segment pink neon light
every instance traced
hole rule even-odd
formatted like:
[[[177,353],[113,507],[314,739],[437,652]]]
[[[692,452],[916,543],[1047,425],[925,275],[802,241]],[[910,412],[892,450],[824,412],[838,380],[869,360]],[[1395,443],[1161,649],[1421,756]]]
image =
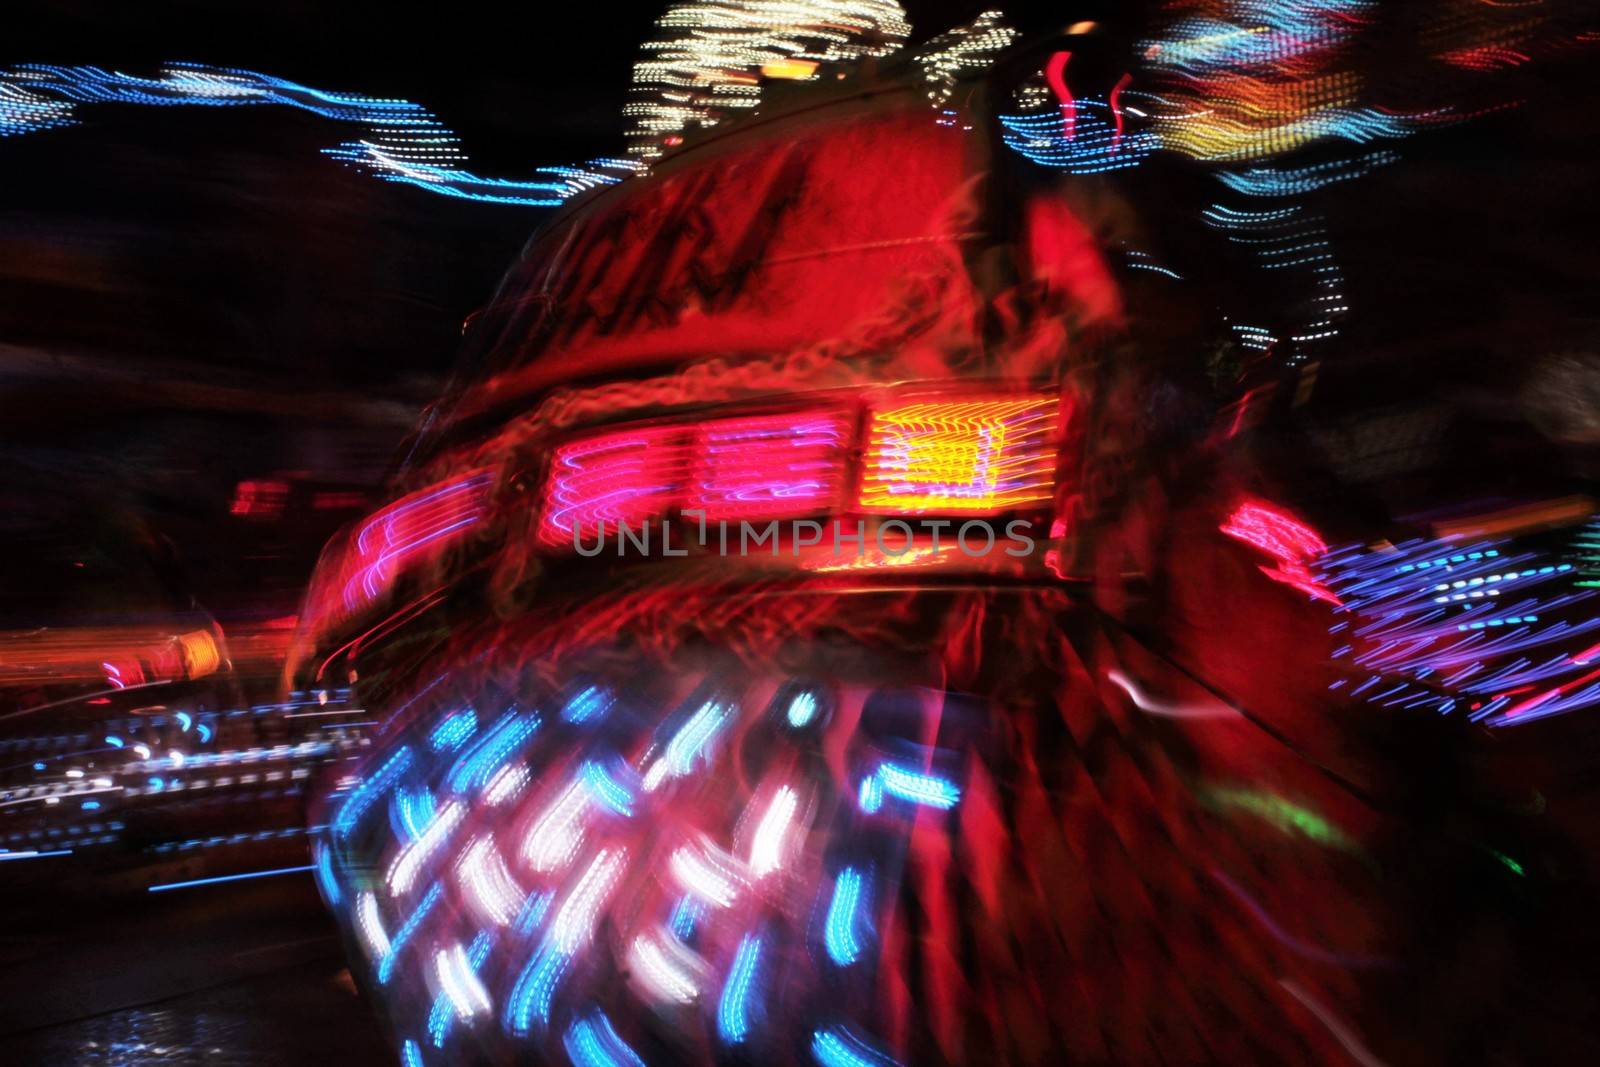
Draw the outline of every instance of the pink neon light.
[[[804,514],[833,510],[839,505],[845,470],[845,449],[851,428],[845,414],[836,411],[810,412],[715,421],[698,430],[694,471],[684,507],[703,510],[707,521]]]
[[[489,471],[476,471],[461,479],[424,489],[397,500],[373,515],[359,530],[353,541],[353,570],[344,583],[343,597],[346,610],[352,610],[377,598],[393,581],[402,565],[424,551],[436,551],[482,518],[491,477]]]
[[[1303,562],[1326,553],[1328,547],[1314,530],[1287,513],[1267,505],[1247,501],[1239,506],[1220,529],[1223,533],[1249,544],[1283,561]]]
[[[1044,72],[1047,83],[1060,102],[1063,120],[1063,135],[1066,140],[1072,140],[1075,135],[1075,107],[1074,98],[1066,83],[1064,76],[1065,69],[1072,56],[1071,51],[1061,51],[1053,54],[1047,62]]]
[[[1280,560],[1278,567],[1259,567],[1269,578],[1297,589],[1315,598],[1342,606],[1342,601],[1314,578],[1305,564],[1327,552],[1327,545],[1314,530],[1286,512],[1269,505],[1245,501],[1219,529],[1225,534],[1250,545]]]
[[[583,543],[591,544],[599,538],[602,526],[613,535],[624,521],[636,529],[647,519],[659,516],[679,501],[685,432],[677,427],[650,427],[603,434],[559,447],[551,463],[540,537],[549,545],[569,547],[574,544],[574,527]]]

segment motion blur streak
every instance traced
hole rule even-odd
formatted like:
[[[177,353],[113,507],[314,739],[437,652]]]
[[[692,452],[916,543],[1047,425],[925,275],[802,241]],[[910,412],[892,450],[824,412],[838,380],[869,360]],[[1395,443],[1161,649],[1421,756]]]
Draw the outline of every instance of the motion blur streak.
[[[390,892],[396,896],[408,892],[431,855],[443,846],[446,840],[465,816],[465,808],[453,800],[437,812],[433,820],[420,836],[401,852],[387,873],[386,878]]]
[[[1423,707],[1497,727],[1529,723],[1600,703],[1600,684],[1585,668],[1600,622],[1593,608],[1596,592],[1578,579],[1585,537],[1581,532],[1566,551],[1551,551],[1536,539],[1413,539],[1396,544],[1340,547],[1320,559],[1321,581],[1343,597],[1345,612],[1337,614],[1328,631],[1341,639],[1334,656],[1368,673],[1350,692],[1383,707]]]
[[[478,980],[463,948],[458,944],[436,954],[435,964],[441,985],[460,1019],[467,1020],[478,1014],[487,1013],[491,1008],[487,992]]]
[[[647,933],[636,938],[630,948],[629,960],[633,969],[632,976],[656,1002],[692,1004],[701,994],[698,959],[682,942]]]
[[[301,866],[207,878],[150,886],[148,892],[161,892],[171,890],[226,883],[281,875],[307,872],[313,870],[313,865]]]
[[[468,161],[456,135],[423,106],[404,100],[324,91],[272,76],[244,70],[173,63],[152,79],[91,67],[24,65],[0,71],[0,138],[74,125],[81,106],[112,104],[221,107],[280,105],[307,111],[324,118],[363,127],[361,137],[323,150],[327,155],[388,181],[402,182],[440,195],[519,206],[553,207],[575,194],[635,173],[638,165],[622,160],[598,159],[585,168],[541,167],[539,180],[525,181],[480,177],[463,168]]]
[[[358,899],[357,910],[358,923],[367,943],[370,953],[375,960],[380,960],[391,952],[392,944],[383,928],[376,898],[372,893],[362,893]]]
[[[549,1022],[552,998],[556,988],[571,962],[571,957],[547,945],[537,953],[520,974],[508,998],[506,1012],[506,1027],[514,1035],[527,1034],[535,1018],[542,1027]]]
[[[1340,1044],[1355,1062],[1364,1067],[1387,1067],[1385,1061],[1372,1054],[1361,1041],[1358,1035],[1315,997],[1291,979],[1281,979],[1280,984],[1318,1018],[1338,1040]]]
[[[210,632],[173,633],[149,626],[97,627],[60,627],[0,633],[0,648],[5,650],[0,662],[0,686],[18,686],[45,678],[58,683],[95,682],[119,689],[159,682],[201,677],[216,672],[224,656]]]
[[[522,907],[525,895],[515,883],[495,847],[492,839],[485,837],[480,839],[467,849],[460,865],[461,881],[477,913],[486,921],[502,926],[510,924]]]
[[[1144,690],[1120,671],[1111,670],[1106,673],[1107,679],[1124,691],[1136,707],[1148,714],[1172,718],[1197,720],[1234,718],[1239,715],[1236,710],[1214,701],[1183,704],[1160,701],[1147,694]]]
[[[777,791],[756,829],[751,849],[750,865],[753,875],[760,877],[778,869],[782,862],[785,842],[798,807],[798,799],[792,787],[784,786]]]
[[[430,888],[409,918],[394,937],[389,950],[380,963],[378,970],[379,981],[386,983],[392,975],[401,950],[406,946],[428,918],[433,909],[443,897],[443,884],[435,883]]]
[[[727,907],[732,904],[738,889],[736,881],[714,866],[714,862],[691,847],[686,846],[674,852],[669,862],[669,868],[683,887],[705,901],[720,907]]]

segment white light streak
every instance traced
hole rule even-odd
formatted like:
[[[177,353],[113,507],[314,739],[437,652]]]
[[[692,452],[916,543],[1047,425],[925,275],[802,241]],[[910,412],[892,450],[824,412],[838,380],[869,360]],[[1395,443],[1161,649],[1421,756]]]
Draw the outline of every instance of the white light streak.
[[[421,835],[402,849],[390,867],[386,878],[391,894],[398,895],[409,891],[423,866],[431,856],[445,841],[464,817],[465,809],[459,801],[452,800],[439,810]]]
[[[627,854],[625,849],[601,849],[562,905],[550,929],[550,942],[557,952],[572,955],[592,937],[594,925],[600,911],[620,880]]]
[[[750,866],[758,878],[778,869],[782,862],[785,843],[798,806],[798,797],[792,788],[784,786],[777,790],[758,826],[752,840]]]
[[[468,1021],[476,1016],[490,1014],[493,1006],[487,991],[477,976],[462,946],[458,943],[436,953],[434,962],[441,989],[462,1021]]]
[[[357,906],[358,926],[373,960],[380,960],[390,952],[391,942],[383,926],[378,909],[378,901],[372,892],[364,892],[360,894]]]
[[[459,877],[464,890],[475,911],[486,921],[502,926],[510,923],[521,910],[525,894],[512,878],[490,837],[480,837],[468,846],[459,865]]]

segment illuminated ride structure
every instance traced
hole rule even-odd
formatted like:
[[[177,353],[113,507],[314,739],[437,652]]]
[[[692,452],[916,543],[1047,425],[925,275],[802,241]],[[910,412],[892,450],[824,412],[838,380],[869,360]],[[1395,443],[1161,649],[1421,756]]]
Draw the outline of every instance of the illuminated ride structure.
[[[344,691],[382,725],[365,754],[326,782],[314,854],[321,888],[347,933],[354,974],[381,1009],[403,1062],[698,1063],[1371,1063],[1478,1040],[1432,976],[1472,964],[1483,925],[1473,905],[1439,904],[1465,882],[1518,893],[1532,866],[1512,815],[1487,832],[1458,832],[1451,771],[1486,735],[1461,701],[1471,682],[1412,660],[1465,651],[1500,672],[1479,642],[1524,619],[1431,599],[1565,573],[1497,563],[1523,550],[1485,535],[1333,551],[1307,521],[1330,510],[1284,477],[1271,432],[1295,396],[1243,376],[1217,387],[1202,358],[1228,331],[1209,302],[1160,266],[1159,205],[1137,213],[1109,177],[1041,173],[1003,145],[1001,79],[1047,62],[1037,51],[960,81],[933,110],[921,82],[889,72],[806,89],[669,153],[648,176],[581,196],[531,242],[490,305],[470,321],[461,375],[418,432],[392,502],[328,546],[309,594],[290,678],[299,691]],[[1385,641],[1407,619],[1409,659]]]

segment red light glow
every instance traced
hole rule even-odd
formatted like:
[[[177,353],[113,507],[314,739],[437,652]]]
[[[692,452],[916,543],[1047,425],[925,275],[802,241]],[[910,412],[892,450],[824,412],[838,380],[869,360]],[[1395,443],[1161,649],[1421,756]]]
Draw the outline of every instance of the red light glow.
[[[255,481],[247,480],[238,482],[230,509],[230,514],[261,519],[275,519],[282,513],[291,488],[286,482],[275,480]]]

